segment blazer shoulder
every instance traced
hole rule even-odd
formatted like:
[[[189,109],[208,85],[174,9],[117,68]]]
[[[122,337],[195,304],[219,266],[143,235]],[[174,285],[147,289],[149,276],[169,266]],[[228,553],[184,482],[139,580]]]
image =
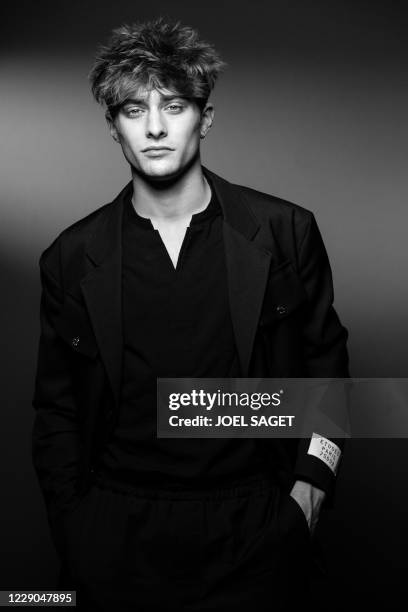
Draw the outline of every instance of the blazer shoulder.
[[[93,234],[100,221],[105,215],[114,202],[110,202],[103,205],[71,224],[61,231],[47,247],[41,253],[39,259],[39,265],[41,270],[45,270],[58,284],[61,271],[62,252],[66,250],[68,244],[70,250],[73,252],[79,248],[83,248],[89,239]]]
[[[240,191],[247,205],[253,214],[263,226],[272,224],[278,229],[282,229],[291,227],[300,238],[304,235],[314,219],[314,213],[304,206],[282,198],[275,195],[263,192],[247,186],[239,185],[235,185]]]
[[[260,213],[271,215],[280,215],[289,216],[296,214],[300,218],[309,219],[313,212],[305,207],[301,205],[274,195],[254,189],[250,187],[241,185],[235,185],[235,187],[239,189],[247,203],[255,214]]]

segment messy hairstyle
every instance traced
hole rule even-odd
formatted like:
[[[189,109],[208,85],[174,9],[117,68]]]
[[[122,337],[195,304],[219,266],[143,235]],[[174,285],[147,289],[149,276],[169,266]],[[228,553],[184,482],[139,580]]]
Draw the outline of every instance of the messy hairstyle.
[[[219,74],[227,65],[220,57],[218,53],[211,44],[199,38],[198,32],[192,28],[181,24],[168,18],[160,17],[150,21],[122,26],[114,30],[107,44],[99,46],[94,64],[89,75],[93,95],[96,101],[107,108],[113,119],[126,99],[138,89],[167,89],[196,102],[201,111],[204,107]]]

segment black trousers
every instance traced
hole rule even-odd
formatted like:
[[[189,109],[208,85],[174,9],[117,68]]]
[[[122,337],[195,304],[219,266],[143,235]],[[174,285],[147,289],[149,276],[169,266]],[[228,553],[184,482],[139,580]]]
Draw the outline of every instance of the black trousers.
[[[302,510],[295,500],[261,475],[228,488],[177,492],[170,490],[120,487],[113,482],[95,482],[79,505],[66,517],[64,531],[66,542],[66,557],[63,561],[59,588],[77,590],[77,608],[91,611],[114,610],[147,612],[173,610],[190,612],[225,611],[252,611],[256,612],[307,609],[311,599],[310,585],[311,573],[317,569],[313,562],[312,543],[307,522]]]

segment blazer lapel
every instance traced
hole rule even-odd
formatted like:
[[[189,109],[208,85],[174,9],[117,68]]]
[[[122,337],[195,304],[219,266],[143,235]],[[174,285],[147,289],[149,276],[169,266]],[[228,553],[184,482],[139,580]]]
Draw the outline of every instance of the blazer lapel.
[[[92,270],[81,280],[80,285],[93,326],[94,332],[112,389],[116,407],[119,407],[120,397],[123,345],[121,267],[122,259],[122,225],[123,209],[126,198],[130,197],[133,189],[132,182],[129,182],[107,209],[107,214],[100,217],[100,224],[88,244],[86,254],[94,266]]]
[[[204,174],[215,190],[221,205],[224,217],[223,230],[226,260],[228,279],[227,277],[231,316],[236,344],[240,360],[242,376],[248,377],[251,357],[270,268],[278,265],[281,257],[278,247],[272,242],[273,251],[263,248],[261,242],[257,243],[256,238],[259,234],[260,224],[246,203],[242,188],[230,183],[203,167]]]
[[[271,255],[256,248],[241,235],[233,230],[228,225],[224,223],[224,238],[228,275],[228,284],[231,316],[237,349],[241,365],[242,376],[247,378],[249,371],[249,366],[257,327],[270,266]]]

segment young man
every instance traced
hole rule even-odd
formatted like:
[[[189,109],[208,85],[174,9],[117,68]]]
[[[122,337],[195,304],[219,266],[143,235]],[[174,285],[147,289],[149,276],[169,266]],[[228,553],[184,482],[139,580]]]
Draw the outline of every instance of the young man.
[[[117,29],[107,45],[101,48],[90,76],[95,99],[104,105],[111,135],[120,144],[133,178],[115,199],[64,230],[41,255],[41,331],[34,401],[33,460],[46,503],[53,539],[63,562],[60,587],[77,589],[78,605],[84,609],[191,610],[286,610],[300,603],[306,609],[312,558],[312,536],[322,504],[332,505],[336,468],[319,458],[319,445],[328,441],[229,439],[165,439],[156,437],[156,381],[158,377],[348,377],[347,332],[334,312],[330,264],[313,214],[299,206],[249,188],[230,183],[200,164],[200,143],[212,126],[215,111],[208,98],[223,64],[215,50],[192,29],[162,18]],[[342,442],[331,442],[339,457]]]

